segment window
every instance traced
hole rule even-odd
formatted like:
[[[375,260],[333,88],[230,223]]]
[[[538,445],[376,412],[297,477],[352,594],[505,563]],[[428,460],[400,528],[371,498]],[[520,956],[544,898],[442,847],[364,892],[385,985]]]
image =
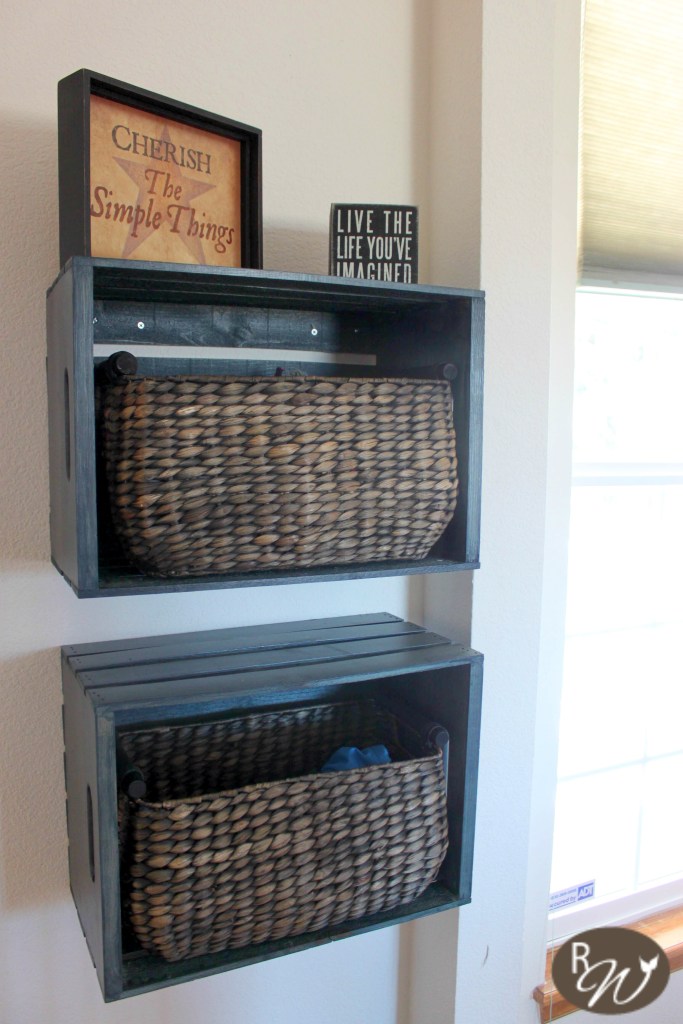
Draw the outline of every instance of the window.
[[[580,925],[570,907],[551,916],[552,940],[598,924],[625,919],[683,899],[683,472],[683,296],[584,289],[578,293],[574,428],[574,474],[571,515],[566,653],[561,728],[552,892],[595,881],[595,898],[583,904]]]

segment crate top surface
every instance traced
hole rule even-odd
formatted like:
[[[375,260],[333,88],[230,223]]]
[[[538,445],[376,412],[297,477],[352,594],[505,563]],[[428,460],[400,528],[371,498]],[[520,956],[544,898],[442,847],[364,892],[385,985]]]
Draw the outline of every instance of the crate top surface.
[[[65,646],[61,649],[63,654],[70,659],[96,654],[127,656],[142,648],[166,647],[180,643],[202,643],[228,645],[228,649],[238,649],[245,639],[253,645],[273,637],[280,638],[301,632],[314,632],[331,627],[347,627],[351,630],[361,626],[404,622],[397,616],[383,612],[375,613],[328,617],[235,627],[226,627],[209,630],[129,638],[123,638]]]
[[[443,637],[386,613],[219,630],[64,647],[63,656],[83,690],[101,706],[109,707],[214,698],[259,692],[265,697],[333,682],[352,682],[359,679],[393,675],[472,662],[481,656]]]
[[[283,272],[75,256],[68,260],[47,295],[64,275],[92,270],[95,297],[99,299],[141,300],[162,302],[231,303],[242,305],[267,305],[296,309],[311,306],[342,312],[362,311],[395,312],[421,308],[430,305],[483,299],[482,291],[421,284],[401,284],[357,279]]]

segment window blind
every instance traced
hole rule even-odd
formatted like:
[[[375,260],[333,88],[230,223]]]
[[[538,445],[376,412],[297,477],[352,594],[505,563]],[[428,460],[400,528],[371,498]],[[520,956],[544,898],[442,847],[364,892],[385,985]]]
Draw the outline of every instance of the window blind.
[[[653,278],[683,286],[683,0],[585,0],[582,83],[582,146],[579,275],[584,282],[606,279],[616,283],[643,282]]]

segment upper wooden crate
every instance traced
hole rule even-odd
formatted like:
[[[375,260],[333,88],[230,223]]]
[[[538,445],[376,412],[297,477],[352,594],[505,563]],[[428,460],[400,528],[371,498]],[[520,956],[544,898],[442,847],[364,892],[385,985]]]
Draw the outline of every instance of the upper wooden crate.
[[[481,469],[484,298],[482,292],[421,285],[409,285],[261,271],[73,257],[48,292],[47,311],[52,561],[80,597],[165,592],[472,569],[478,567]],[[143,574],[125,562],[111,527],[96,437],[94,369],[99,362],[121,348],[136,354],[141,374],[272,374],[278,368],[312,374],[421,378],[435,375],[442,364],[453,364],[454,423],[457,441],[459,496],[454,518],[426,558],[307,568],[238,573],[171,579]]]

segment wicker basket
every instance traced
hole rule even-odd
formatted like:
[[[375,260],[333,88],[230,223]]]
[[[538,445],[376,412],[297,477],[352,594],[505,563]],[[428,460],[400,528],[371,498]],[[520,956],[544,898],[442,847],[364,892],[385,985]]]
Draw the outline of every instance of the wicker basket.
[[[313,377],[135,377],[102,389],[102,438],[113,523],[128,559],[141,570],[168,577],[425,557],[452,518],[457,498],[457,467],[451,391],[447,381]]]
[[[132,928],[142,948],[171,961],[293,936],[396,907],[417,897],[435,879],[448,844],[442,755],[428,748],[411,729],[371,701],[280,710],[217,722],[151,729],[124,735],[118,740],[126,756],[147,776],[149,791],[144,801],[121,798],[121,847],[124,902]],[[365,746],[380,742],[388,746],[393,759],[390,764],[338,772],[317,771],[339,745]]]

